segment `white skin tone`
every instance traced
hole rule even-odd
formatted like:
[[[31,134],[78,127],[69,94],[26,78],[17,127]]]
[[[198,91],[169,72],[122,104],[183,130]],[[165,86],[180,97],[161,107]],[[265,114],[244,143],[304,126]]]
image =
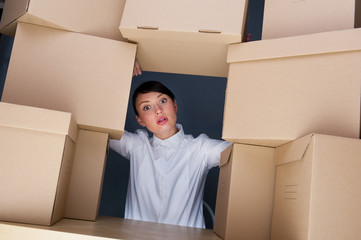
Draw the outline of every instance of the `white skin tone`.
[[[178,132],[178,129],[176,128],[177,114],[177,106],[176,101],[174,101],[167,95],[162,93],[156,92],[149,92],[151,93],[139,94],[136,100],[136,108],[138,112],[138,116],[136,116],[137,121],[141,126],[145,127],[150,131],[157,137],[163,140],[168,138],[172,136]]]
[[[136,59],[135,61],[133,71],[133,77],[136,76],[138,76],[142,74],[142,70],[140,65],[138,61]]]

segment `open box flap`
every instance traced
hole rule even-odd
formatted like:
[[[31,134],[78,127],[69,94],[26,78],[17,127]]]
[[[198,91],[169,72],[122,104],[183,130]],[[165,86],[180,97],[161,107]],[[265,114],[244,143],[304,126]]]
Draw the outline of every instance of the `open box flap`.
[[[1,16],[0,29],[1,29],[5,27],[10,24],[23,15],[28,11],[28,8],[30,0],[16,0],[18,1],[12,0],[6,0],[4,6],[2,17]]]
[[[288,163],[295,161],[301,160],[305,154],[308,148],[308,147],[314,138],[314,134],[310,134],[280,146],[276,148],[276,166]]]
[[[228,161],[229,161],[231,157],[231,153],[233,149],[233,144],[232,144],[221,153],[219,167],[221,167],[228,163]]]

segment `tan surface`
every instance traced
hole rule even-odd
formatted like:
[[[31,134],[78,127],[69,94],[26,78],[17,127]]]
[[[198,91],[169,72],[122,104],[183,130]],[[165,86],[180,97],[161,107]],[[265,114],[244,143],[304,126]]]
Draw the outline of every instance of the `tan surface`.
[[[118,41],[54,29],[23,23],[19,23],[14,43],[2,97],[2,101],[7,102],[62,111],[71,112],[80,128],[90,130],[109,133],[112,138],[119,139],[124,129],[136,49],[136,45]]]
[[[341,1],[337,0],[330,0],[326,1],[322,0],[304,1],[295,1],[274,0],[270,1],[265,1],[263,22],[262,39],[267,39],[309,34],[313,33],[349,29],[355,28],[355,14],[361,15],[360,8],[355,9],[355,2],[361,2],[358,0],[345,0]]]
[[[118,28],[122,16],[125,0],[108,0],[104,2],[100,2],[97,0],[64,0],[60,1],[56,0],[6,0],[4,7],[3,16],[0,23],[0,31],[10,36],[14,36],[16,28],[18,22],[25,22],[65,30],[78,32],[100,37],[108,38],[116,40],[126,41],[122,36]]]
[[[186,0],[180,2],[176,1],[162,1],[134,0],[126,2],[120,26],[121,33],[130,41],[138,43],[137,57],[144,71],[149,71],[173,73],[226,77],[228,70],[228,65],[226,61],[227,45],[231,43],[237,43],[242,41],[246,16],[248,0],[227,0],[223,1],[211,0],[202,0],[198,1]]]
[[[76,144],[73,165],[71,178],[69,188],[65,217],[70,218],[88,220],[95,220],[98,214],[104,171],[107,154],[108,134],[79,129],[78,140]]]
[[[21,106],[10,104],[0,103],[0,190],[1,194],[0,201],[0,219],[6,221],[49,225],[61,219],[64,215],[66,201],[75,145],[74,141],[67,135],[72,124],[76,124],[72,121],[70,113]]]
[[[272,239],[279,240],[297,239],[302,240],[318,240],[322,239],[335,240],[343,239],[354,240],[360,239],[361,229],[361,209],[359,205],[361,198],[361,190],[359,186],[361,179],[361,139],[345,138],[327,135],[311,134],[276,148],[277,163],[275,193],[272,224]]]
[[[244,143],[274,147],[311,133],[327,134],[346,137],[359,138],[360,132],[361,49],[361,28],[336,32],[323,33],[279,39],[265,40],[231,45],[228,52],[230,65],[227,83],[223,129],[223,138],[231,142]]]
[[[110,238],[114,239],[145,240],[217,240],[221,239],[210,230],[177,226],[147,222],[121,219],[122,218],[104,217],[99,217],[96,222],[85,221],[68,219],[64,219],[50,227],[37,226],[16,224],[0,222],[0,232],[1,236],[8,240],[42,239],[41,236],[54,238],[56,236],[60,239],[83,239],[79,236],[68,235],[69,233],[84,234],[86,239],[94,239],[87,236],[89,235],[103,238],[93,238],[95,239]],[[14,226],[31,227],[31,230],[22,228],[15,229]],[[49,231],[42,231],[44,230],[51,230]]]
[[[271,228],[271,223],[275,173],[275,169],[274,148],[255,146],[240,144],[233,144],[233,150],[230,158],[227,164],[223,164],[220,169],[215,216],[214,230],[218,235],[223,237],[228,240],[252,239],[253,240],[269,240]]]

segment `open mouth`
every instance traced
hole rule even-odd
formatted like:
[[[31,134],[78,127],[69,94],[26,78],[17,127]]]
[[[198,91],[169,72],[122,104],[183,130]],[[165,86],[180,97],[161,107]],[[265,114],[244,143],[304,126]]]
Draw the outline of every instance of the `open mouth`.
[[[157,124],[161,125],[165,124],[168,120],[168,118],[166,117],[161,117],[157,120]]]

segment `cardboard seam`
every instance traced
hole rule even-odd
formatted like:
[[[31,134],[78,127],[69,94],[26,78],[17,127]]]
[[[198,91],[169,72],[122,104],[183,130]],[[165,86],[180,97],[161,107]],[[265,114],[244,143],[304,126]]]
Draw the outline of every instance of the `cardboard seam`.
[[[63,133],[55,131],[48,131],[40,129],[24,127],[20,127],[4,124],[0,123],[0,127],[4,127],[11,128],[20,129],[30,131],[46,133],[53,134],[63,135],[68,136],[72,139],[69,135],[68,133]],[[72,141],[76,142],[75,140]]]
[[[311,221],[312,217],[312,205],[311,203],[313,202],[312,199],[314,184],[312,184],[312,181],[315,169],[314,170],[315,164],[314,158],[315,160],[315,154],[316,156],[315,151],[316,153],[315,149],[312,153],[312,164],[311,171],[310,188],[309,204],[308,221],[308,227],[307,225],[308,234],[307,232],[308,239],[311,239],[311,232],[312,225],[313,225]],[[313,148],[316,149],[317,149],[317,147]]]
[[[58,198],[58,196],[59,182],[62,170],[63,164],[64,164],[63,159],[64,161],[64,156],[66,145],[66,136],[65,136],[63,149],[62,158],[62,162],[60,166],[60,170],[58,174],[58,180],[57,182],[55,194],[53,204],[51,217],[49,225],[53,224],[54,216],[55,212],[55,208]]]
[[[231,192],[232,178],[234,167],[231,167],[230,172],[228,188],[227,195],[226,197],[227,201],[226,217],[224,225],[225,226],[224,229],[225,230],[224,235],[224,239],[227,239],[228,225],[230,213],[229,214],[230,208]],[[232,160],[233,155],[234,151],[234,147],[232,144],[232,150],[229,155],[229,160],[228,158],[227,164],[231,164],[233,165],[235,163],[229,161],[230,159]]]
[[[98,215],[100,206],[101,199],[103,187],[104,178],[106,166],[108,154],[109,152],[109,143],[108,145],[109,141],[109,135],[108,133],[107,147],[105,152],[105,156],[104,156],[105,158],[103,164],[102,174],[102,178],[100,184],[100,188],[98,200],[97,205],[96,216],[94,216],[95,221]]]
[[[58,200],[59,196],[58,194],[60,181],[62,175],[63,169],[64,164],[66,164],[64,161],[66,147],[67,145],[67,141],[69,141],[69,140],[74,142],[69,136],[65,135],[64,138],[64,144],[62,157],[62,161],[60,166],[60,170],[58,175],[58,179],[56,189],[53,205],[52,211],[50,224],[56,223],[52,221],[54,221],[54,217],[56,204]],[[71,171],[69,174],[69,183],[71,180]],[[68,191],[66,193],[65,199],[67,199]],[[75,153],[75,149],[73,152],[73,157]],[[62,219],[60,219],[55,220],[58,221]],[[65,205],[66,207],[66,202]],[[68,189],[69,191],[69,188]]]

